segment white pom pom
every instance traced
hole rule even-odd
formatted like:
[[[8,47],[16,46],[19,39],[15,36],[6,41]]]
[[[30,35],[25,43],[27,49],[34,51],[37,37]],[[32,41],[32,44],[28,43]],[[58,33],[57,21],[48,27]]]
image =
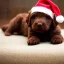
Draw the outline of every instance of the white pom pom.
[[[64,17],[61,15],[56,17],[56,21],[59,23],[63,23],[64,19]]]

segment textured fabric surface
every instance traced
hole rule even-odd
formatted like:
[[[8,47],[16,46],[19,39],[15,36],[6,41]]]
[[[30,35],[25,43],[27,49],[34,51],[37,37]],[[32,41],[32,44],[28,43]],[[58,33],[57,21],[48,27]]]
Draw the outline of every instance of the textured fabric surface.
[[[0,64],[64,64],[64,41],[62,44],[54,45],[48,42],[43,42],[45,43],[41,42],[40,44],[32,46],[28,46],[27,43],[27,37],[26,37],[19,35],[5,36],[1,29],[0,30]],[[64,38],[64,30],[60,30],[62,31],[61,35],[62,34]]]

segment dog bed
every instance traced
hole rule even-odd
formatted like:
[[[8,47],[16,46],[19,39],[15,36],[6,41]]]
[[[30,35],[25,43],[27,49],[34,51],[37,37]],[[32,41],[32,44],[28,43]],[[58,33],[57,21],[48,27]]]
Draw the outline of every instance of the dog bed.
[[[29,46],[27,43],[27,37],[25,37],[21,35],[17,35],[5,36],[2,30],[0,28],[0,64],[64,64],[64,42],[60,44],[54,45],[49,42],[41,42],[41,43],[37,45]],[[64,38],[64,28],[63,30],[62,28],[61,33],[63,36]]]

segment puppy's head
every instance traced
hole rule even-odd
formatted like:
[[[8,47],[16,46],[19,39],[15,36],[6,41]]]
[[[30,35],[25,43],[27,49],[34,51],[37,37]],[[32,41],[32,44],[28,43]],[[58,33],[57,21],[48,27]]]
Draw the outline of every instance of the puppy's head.
[[[51,27],[52,25],[53,29],[57,24],[55,20],[51,19],[51,17],[46,14],[39,12],[35,12],[31,14],[29,14],[27,22],[29,27],[34,31],[39,32],[44,32],[48,31]]]

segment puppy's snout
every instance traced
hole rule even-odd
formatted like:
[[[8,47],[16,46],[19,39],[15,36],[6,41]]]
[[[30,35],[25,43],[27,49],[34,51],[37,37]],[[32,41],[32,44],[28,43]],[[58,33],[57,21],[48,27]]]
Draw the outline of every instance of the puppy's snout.
[[[43,24],[41,23],[36,24],[39,26],[40,26]]]
[[[42,23],[38,23],[37,26],[40,27],[42,26]]]

